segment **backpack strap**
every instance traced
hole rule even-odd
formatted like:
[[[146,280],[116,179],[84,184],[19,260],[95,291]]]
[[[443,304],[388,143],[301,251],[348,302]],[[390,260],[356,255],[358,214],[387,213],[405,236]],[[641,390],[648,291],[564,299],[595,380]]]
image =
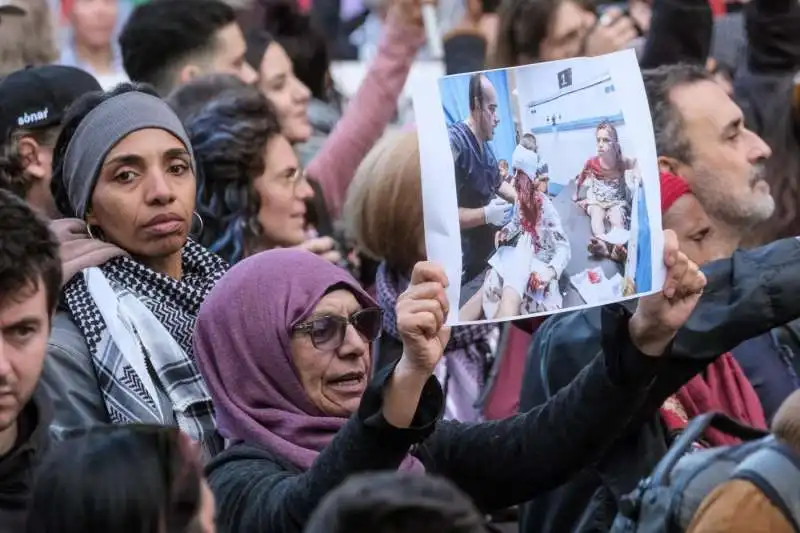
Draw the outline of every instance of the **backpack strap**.
[[[699,439],[710,426],[724,433],[738,438],[744,441],[757,440],[769,434],[767,432],[745,425],[721,413],[715,412],[702,414],[690,420],[686,427],[675,440],[665,456],[657,465],[651,477],[652,483],[657,486],[668,486],[670,482],[670,475],[676,464],[691,448],[694,442]]]
[[[768,497],[772,504],[779,508],[796,533],[800,533],[800,473],[800,459],[771,437],[766,445],[748,456],[733,472],[731,479],[739,479],[751,482],[763,493]]]

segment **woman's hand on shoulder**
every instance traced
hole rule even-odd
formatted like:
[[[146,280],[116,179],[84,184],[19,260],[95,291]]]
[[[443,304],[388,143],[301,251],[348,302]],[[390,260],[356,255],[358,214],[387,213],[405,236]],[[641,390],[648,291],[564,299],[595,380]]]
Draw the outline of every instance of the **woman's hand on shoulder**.
[[[99,267],[110,260],[128,254],[124,250],[112,244],[92,238],[89,234],[85,223],[78,219],[67,218],[50,221],[50,229],[59,243],[59,252],[62,264],[63,274],[63,285],[67,284],[75,275],[84,269],[92,267]]]
[[[334,264],[337,264],[342,261],[342,255],[338,250],[334,239],[328,236],[322,237],[314,237],[308,239],[298,246],[298,248],[311,252]]]
[[[676,234],[670,230],[664,230],[664,262],[667,268],[666,279],[661,292],[640,298],[637,308],[629,323],[629,329],[632,342],[643,354],[651,356],[659,356],[663,354],[680,328],[684,325],[693,312],[706,284],[706,277],[696,264],[680,251]]]
[[[449,310],[449,304],[445,291],[449,283],[444,270],[439,266],[429,262],[419,262],[414,267],[408,289],[399,297],[396,305],[397,325],[403,344],[403,357],[404,367],[413,369],[422,373],[431,374],[443,355],[445,347],[450,337],[450,328],[444,326]]]

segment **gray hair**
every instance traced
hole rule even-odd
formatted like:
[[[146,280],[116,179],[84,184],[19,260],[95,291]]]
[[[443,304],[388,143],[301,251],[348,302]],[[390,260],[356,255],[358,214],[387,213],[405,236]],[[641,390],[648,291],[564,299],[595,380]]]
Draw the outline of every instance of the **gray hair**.
[[[687,164],[691,163],[693,157],[691,145],[684,133],[684,121],[679,111],[674,105],[671,99],[671,93],[675,88],[704,81],[714,81],[709,72],[699,65],[683,64],[673,64],[643,71],[642,73],[654,129],[656,148],[658,156],[670,157]]]

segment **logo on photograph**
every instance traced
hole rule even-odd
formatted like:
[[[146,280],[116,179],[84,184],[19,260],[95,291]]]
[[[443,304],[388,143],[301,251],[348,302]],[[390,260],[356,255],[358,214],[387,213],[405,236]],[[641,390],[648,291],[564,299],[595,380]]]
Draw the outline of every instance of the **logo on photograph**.
[[[17,118],[17,123],[20,127],[36,123],[47,119],[49,111],[48,107],[44,109],[30,113],[25,113]]]
[[[563,89],[572,86],[572,68],[568,68],[559,72],[558,73],[558,79],[559,89]]]

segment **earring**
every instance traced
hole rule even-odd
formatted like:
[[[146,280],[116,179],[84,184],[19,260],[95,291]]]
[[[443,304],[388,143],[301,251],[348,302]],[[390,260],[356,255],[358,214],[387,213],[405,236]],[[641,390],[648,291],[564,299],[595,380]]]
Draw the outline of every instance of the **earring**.
[[[193,216],[197,218],[199,222],[200,226],[200,231],[194,233],[197,235],[202,235],[202,234],[204,230],[204,222],[202,218],[198,212],[197,211],[193,211]]]
[[[98,240],[95,237],[92,233],[91,229],[91,225],[87,222],[86,225],[86,230],[90,238],[94,240]]]

